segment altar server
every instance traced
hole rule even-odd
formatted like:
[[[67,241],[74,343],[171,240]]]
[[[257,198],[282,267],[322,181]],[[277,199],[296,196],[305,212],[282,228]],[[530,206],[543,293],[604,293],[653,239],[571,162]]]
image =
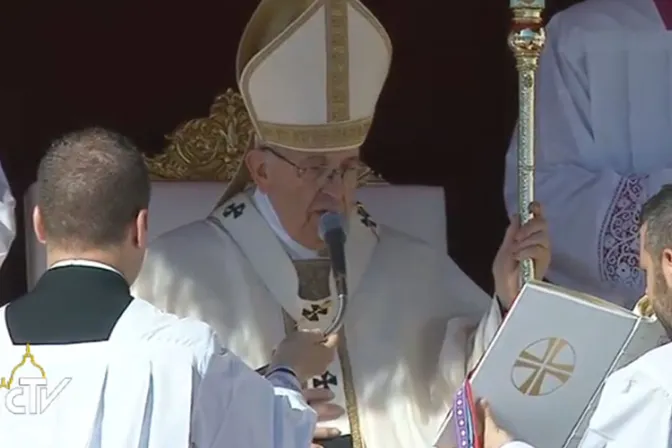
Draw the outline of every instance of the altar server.
[[[598,405],[580,444],[579,448],[672,448],[672,342],[651,351],[610,376],[607,380]],[[647,296],[656,316],[672,338],[672,231],[672,185],[667,184],[643,205],[641,220],[643,224],[640,231],[641,243],[640,247],[641,267],[645,273]],[[524,442],[515,441],[499,426],[485,405],[484,448],[533,448]]]
[[[377,102],[389,70],[392,47],[389,36],[379,21],[359,0],[262,0],[243,34],[237,57],[237,80],[256,131],[256,146],[247,152],[222,199],[208,217],[159,236],[151,245],[134,290],[161,308],[180,315],[200,318],[213,326],[222,340],[255,369],[268,363],[274,345],[297,327],[325,329],[333,322],[340,304],[323,241],[318,236],[318,223],[324,211],[337,211],[345,216],[347,281],[350,294],[344,328],[339,335],[339,356],[324,375],[312,379],[306,392],[311,398],[323,390],[321,402],[314,404],[322,417],[316,437],[337,436],[315,442],[325,447],[393,448],[430,446],[450,405],[453,390],[462,383],[466,371],[481,354],[501,321],[500,307],[507,308],[517,291],[517,260],[528,255],[536,259],[542,275],[549,261],[546,227],[542,216],[521,229],[515,219],[494,267],[499,303],[486,295],[449,258],[416,239],[375,222],[363,206],[353,200],[361,168],[359,150],[369,132]],[[324,404],[325,396],[334,400]]]
[[[672,179],[672,154],[669,143],[672,139],[672,35],[669,30],[672,19],[672,3],[666,0],[586,0],[556,14],[547,26],[547,42],[541,58],[537,81],[537,107],[536,198],[545,205],[554,251],[548,279],[556,284],[592,294],[628,308],[632,307],[644,291],[644,279],[639,267],[638,240],[638,215],[644,201]],[[516,179],[516,132],[507,155],[505,195],[508,211],[517,210]]]
[[[323,336],[317,333],[298,332],[278,345],[265,378],[244,365],[235,355],[220,346],[213,330],[198,320],[177,318],[130,294],[129,289],[140,268],[145,249],[150,191],[149,177],[141,154],[122,137],[100,129],[92,129],[70,134],[54,144],[40,163],[38,178],[38,203],[33,214],[36,236],[46,244],[49,267],[32,292],[0,309],[0,434],[0,446],[33,448],[92,447],[244,447],[293,448],[310,446],[317,415],[303,400],[300,383],[323,371],[335,356],[334,337],[323,343]],[[47,381],[46,389],[30,389],[35,379]]]

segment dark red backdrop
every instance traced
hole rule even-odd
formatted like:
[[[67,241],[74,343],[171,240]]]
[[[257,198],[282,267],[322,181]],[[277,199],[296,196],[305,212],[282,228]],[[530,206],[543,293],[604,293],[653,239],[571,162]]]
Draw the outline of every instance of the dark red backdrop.
[[[34,179],[38,160],[51,139],[67,131],[91,125],[107,126],[130,136],[150,153],[163,147],[163,136],[184,120],[205,114],[215,94],[235,85],[234,58],[238,38],[257,1],[193,0],[152,5],[119,1],[111,5],[68,6],[65,2],[48,2],[5,8],[0,19],[0,157],[16,198],[21,198]],[[453,2],[438,5],[435,0],[364,0],[390,31],[395,47],[393,66],[372,134],[365,148],[365,159],[391,181],[446,186],[450,253],[468,274],[489,289],[489,266],[507,223],[501,196],[504,154],[516,113],[516,75],[506,41],[510,18],[507,1]],[[0,274],[0,303],[25,291],[25,241],[20,233]],[[550,10],[564,7],[570,1],[555,1]],[[21,203],[16,213],[23,226]]]

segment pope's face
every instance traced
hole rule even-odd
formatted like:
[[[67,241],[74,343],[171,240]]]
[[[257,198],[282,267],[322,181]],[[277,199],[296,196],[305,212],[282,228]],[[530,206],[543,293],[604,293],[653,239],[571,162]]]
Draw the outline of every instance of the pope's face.
[[[266,177],[262,183],[257,182],[260,189],[268,195],[283,226],[293,239],[311,249],[318,249],[323,245],[318,235],[318,227],[320,215],[327,211],[341,212],[347,215],[354,205],[358,178],[362,170],[358,149],[343,151],[313,153],[287,150],[279,148],[265,148]]]

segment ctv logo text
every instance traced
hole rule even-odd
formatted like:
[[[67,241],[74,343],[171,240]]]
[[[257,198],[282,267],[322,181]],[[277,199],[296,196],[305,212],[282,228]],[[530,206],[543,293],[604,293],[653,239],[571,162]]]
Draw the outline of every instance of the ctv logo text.
[[[50,406],[70,383],[71,378],[64,378],[53,387],[50,387],[46,378],[38,377],[32,378],[26,377],[16,378],[16,381],[9,390],[5,393],[5,405],[8,411],[16,415],[39,415],[45,413]]]

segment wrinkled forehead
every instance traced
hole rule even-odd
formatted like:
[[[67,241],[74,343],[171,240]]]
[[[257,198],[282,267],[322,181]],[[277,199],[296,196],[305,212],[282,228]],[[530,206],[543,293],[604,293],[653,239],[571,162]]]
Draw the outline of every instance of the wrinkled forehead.
[[[359,160],[360,154],[359,148],[333,151],[302,151],[279,147],[271,147],[270,148],[294,161],[318,164],[328,164],[330,165]]]

